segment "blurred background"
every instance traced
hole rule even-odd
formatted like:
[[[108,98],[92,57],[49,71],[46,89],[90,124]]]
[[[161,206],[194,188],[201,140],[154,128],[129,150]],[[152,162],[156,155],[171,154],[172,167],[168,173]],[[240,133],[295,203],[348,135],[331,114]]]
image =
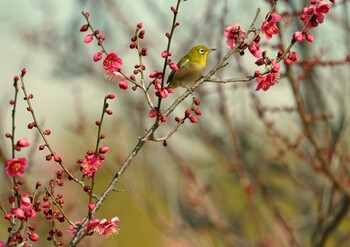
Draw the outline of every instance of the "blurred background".
[[[84,239],[80,246],[165,246],[169,247],[226,246],[350,246],[350,228],[348,210],[349,198],[339,191],[320,168],[320,160],[303,127],[290,78],[285,76],[286,69],[283,64],[280,82],[265,92],[255,90],[256,82],[224,84],[205,83],[193,94],[202,101],[199,109],[203,112],[198,124],[185,123],[168,141],[167,148],[160,143],[147,143],[122,177],[118,187],[121,191],[111,195],[98,213],[97,218],[120,217],[120,235],[108,238],[94,236]],[[138,58],[136,51],[129,49],[130,39],[134,34],[137,23],[142,22],[146,32],[141,44],[149,49],[144,61],[148,74],[154,69],[161,70],[163,65],[160,55],[167,45],[165,33],[170,31],[173,16],[170,7],[176,5],[177,1],[121,1],[117,0],[87,1],[78,0],[20,1],[0,0],[0,29],[2,34],[0,56],[1,89],[0,94],[0,135],[11,131],[11,108],[8,103],[13,97],[13,77],[26,67],[25,81],[28,91],[34,95],[33,106],[42,127],[51,129],[50,143],[69,168],[79,172],[75,161],[84,157],[86,151],[95,148],[97,129],[94,123],[100,117],[104,95],[111,93],[116,94],[116,99],[109,105],[114,114],[105,119],[103,131],[107,136],[101,144],[110,146],[103,168],[96,177],[96,194],[102,192],[122,162],[152,123],[148,116],[149,109],[141,91],[121,91],[116,83],[105,81],[101,62],[93,62],[92,57],[99,49],[95,42],[84,44],[85,33],[78,32],[85,21],[80,11],[89,11],[92,26],[106,36],[104,44],[108,51],[115,51],[124,61],[123,72],[131,75]],[[350,147],[349,130],[350,26],[349,1],[336,1],[320,27],[310,30],[315,39],[314,43],[297,43],[292,50],[299,53],[298,63],[289,67],[298,82],[303,106],[310,115],[309,127],[334,174],[345,183],[350,181],[349,172]],[[194,45],[203,44],[217,49],[208,59],[208,71],[228,52],[223,34],[224,28],[238,22],[246,31],[254,18],[257,8],[262,9],[256,24],[259,28],[271,5],[269,1],[203,0],[189,0],[181,2],[178,18],[180,25],[175,31],[171,50],[175,62]],[[18,155],[28,157],[29,163],[24,179],[29,193],[34,190],[35,182],[39,180],[46,184],[59,168],[54,163],[45,161],[46,151],[36,151],[42,142],[36,132],[25,127],[31,120],[24,101],[19,100],[16,127],[16,138],[27,137],[32,146]],[[294,32],[302,27],[298,14],[310,1],[278,2],[276,11],[283,16],[280,26],[281,34],[268,41],[262,36],[261,45],[271,59],[275,57],[279,46],[287,47]],[[56,189],[64,194],[65,209],[71,220],[76,221],[86,216],[87,197],[75,183],[66,181],[64,187]],[[244,56],[234,55],[227,66],[219,71],[213,78],[229,79],[251,75],[259,68],[254,64],[255,58],[248,51]],[[184,110],[192,106],[190,97],[169,117],[168,122],[159,129],[157,137],[163,137],[175,125],[174,116],[182,117]],[[9,139],[0,138],[1,163],[11,155]],[[11,185],[4,173],[0,173],[1,197],[7,199]],[[45,240],[49,224],[41,224],[36,226],[42,241],[36,246],[50,246]],[[62,239],[66,244],[71,237],[67,224],[58,226],[64,233]],[[6,239],[8,225],[0,223],[0,239]],[[184,90],[180,89],[166,99],[165,104],[170,104]]]

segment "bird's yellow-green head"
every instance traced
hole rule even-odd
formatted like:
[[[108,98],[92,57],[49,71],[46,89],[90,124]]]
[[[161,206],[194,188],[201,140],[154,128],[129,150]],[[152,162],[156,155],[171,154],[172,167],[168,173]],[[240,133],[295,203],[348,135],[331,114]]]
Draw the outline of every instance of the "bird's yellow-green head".
[[[184,56],[185,59],[189,59],[190,62],[197,63],[203,66],[206,66],[207,57],[209,53],[216,49],[211,49],[203,45],[199,45],[194,47]]]
[[[177,65],[179,69],[178,71],[172,71],[168,78],[169,87],[174,88],[181,86],[185,86],[193,84],[197,80],[198,80],[202,73],[203,73],[206,66],[208,53],[216,49],[211,49],[203,45],[199,45],[192,48],[185,56],[181,58]]]

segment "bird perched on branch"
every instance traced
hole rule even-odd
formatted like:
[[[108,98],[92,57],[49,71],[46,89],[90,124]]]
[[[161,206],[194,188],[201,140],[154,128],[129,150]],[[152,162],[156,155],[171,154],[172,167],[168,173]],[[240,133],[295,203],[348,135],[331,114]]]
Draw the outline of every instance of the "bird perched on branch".
[[[169,87],[174,89],[180,86],[189,86],[197,81],[200,77],[204,71],[206,66],[207,61],[207,57],[210,52],[217,49],[211,49],[203,45],[199,45],[192,48],[185,56],[181,58],[177,65],[179,69],[176,71],[172,71],[169,75],[167,81]]]

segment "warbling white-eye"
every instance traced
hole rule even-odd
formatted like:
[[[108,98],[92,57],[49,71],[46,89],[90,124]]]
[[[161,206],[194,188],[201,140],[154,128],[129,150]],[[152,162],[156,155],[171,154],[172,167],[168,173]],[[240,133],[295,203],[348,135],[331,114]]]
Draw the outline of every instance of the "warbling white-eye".
[[[180,86],[188,86],[195,83],[200,77],[204,71],[206,66],[207,61],[207,57],[210,52],[217,49],[211,49],[203,45],[199,45],[192,48],[185,56],[181,58],[177,65],[180,70],[172,71],[169,75],[167,80],[168,86],[174,89]]]

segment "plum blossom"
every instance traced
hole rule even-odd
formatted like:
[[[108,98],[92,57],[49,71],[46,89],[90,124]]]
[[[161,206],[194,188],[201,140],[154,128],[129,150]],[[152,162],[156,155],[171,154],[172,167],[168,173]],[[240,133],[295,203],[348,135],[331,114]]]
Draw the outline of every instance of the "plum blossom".
[[[254,57],[258,58],[262,57],[262,51],[259,45],[260,44],[254,43],[252,43],[252,44],[248,46],[248,48],[251,53]]]
[[[317,3],[317,5],[312,4],[308,6],[303,9],[303,13],[300,15],[300,19],[305,23],[309,22],[307,27],[310,28],[316,27],[324,21],[324,15],[329,13],[329,5],[326,1],[322,0]]]
[[[273,68],[272,66],[271,72],[270,72],[267,74],[266,75],[257,77],[257,80],[258,84],[256,88],[256,91],[259,91],[261,88],[263,91],[267,91],[273,85],[278,83],[278,80],[280,76],[279,73],[280,67],[280,63],[275,63],[273,60],[272,64]]]
[[[235,24],[226,28],[224,32],[224,36],[227,38],[226,45],[227,47],[231,49],[236,46],[237,43],[239,38],[243,38],[245,36],[246,32],[241,29],[239,23],[235,23]]]
[[[103,62],[103,68],[107,71],[112,73],[114,72],[118,72],[121,67],[123,63],[122,59],[118,57],[118,55],[114,52],[110,52],[105,58]]]
[[[88,177],[89,178],[93,177],[94,174],[99,170],[102,165],[104,161],[103,156],[99,155],[96,155],[95,153],[88,151],[87,154],[84,159],[80,160],[77,161],[78,164],[80,164],[82,173]]]
[[[23,194],[20,199],[21,203],[19,208],[13,208],[12,207],[11,212],[16,218],[27,221],[29,218],[33,218],[36,217],[36,212],[32,207],[32,203],[30,198],[28,194]]]
[[[25,166],[27,165],[27,159],[25,158],[13,158],[15,159],[7,160],[6,163],[6,173],[10,176],[12,177],[17,176],[23,175]]]
[[[115,217],[110,220],[105,219],[99,220],[94,219],[89,222],[88,227],[89,228],[99,235],[104,235],[106,238],[114,234],[118,234],[118,228],[119,218],[117,217]],[[93,221],[91,224],[89,223],[92,221]]]
[[[106,238],[114,234],[118,234],[118,230],[119,218],[116,216],[109,220],[105,219],[100,220],[98,219],[92,219],[87,223],[89,224],[85,227],[84,231],[89,232],[93,232],[98,235],[104,235]],[[74,235],[77,231],[76,228],[72,226],[68,227],[68,231],[72,232]],[[74,225],[79,225],[84,221],[78,221],[74,223],[76,224]]]
[[[278,34],[279,30],[276,24],[279,20],[280,22],[281,16],[274,12],[275,13],[272,13],[267,21],[263,23],[262,30],[263,35],[264,33],[267,39],[271,39],[273,35],[274,35]]]

